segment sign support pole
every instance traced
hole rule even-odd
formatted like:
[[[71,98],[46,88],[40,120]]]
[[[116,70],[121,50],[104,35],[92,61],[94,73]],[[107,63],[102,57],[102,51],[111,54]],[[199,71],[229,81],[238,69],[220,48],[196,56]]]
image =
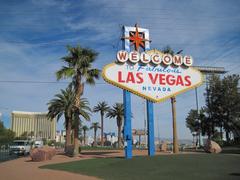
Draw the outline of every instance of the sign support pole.
[[[153,106],[153,102],[147,100],[146,102],[147,104],[147,111],[148,127],[148,154],[149,156],[153,156],[155,153],[154,137],[154,117]]]
[[[154,108],[153,102],[152,102],[148,100],[146,100],[147,108],[147,119],[148,123],[147,121],[148,133],[148,155],[150,156],[154,156],[155,152],[154,133],[154,113],[153,106]],[[149,47],[145,47],[145,50],[150,50],[150,45]]]
[[[124,113],[124,140],[125,158],[127,159],[131,159],[132,157],[132,139],[131,122],[131,115],[132,117],[131,108],[131,94],[129,91],[125,90],[123,90],[123,95]],[[127,51],[129,52],[130,50],[130,44],[127,43],[126,44],[124,40],[122,43],[122,48]],[[127,28],[123,26],[122,30],[123,32],[123,36],[128,36],[128,34],[125,29]]]
[[[131,159],[132,157],[132,140],[131,123],[131,93],[129,91],[125,90],[123,90],[123,94],[124,110],[124,139],[125,157],[127,159]]]
[[[179,152],[178,145],[177,129],[176,120],[176,97],[172,97],[171,100],[172,107],[172,111],[173,127],[173,153],[177,153]]]

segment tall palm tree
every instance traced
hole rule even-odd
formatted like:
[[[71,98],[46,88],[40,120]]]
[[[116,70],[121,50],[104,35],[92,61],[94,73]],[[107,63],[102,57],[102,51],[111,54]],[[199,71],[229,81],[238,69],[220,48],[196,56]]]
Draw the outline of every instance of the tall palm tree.
[[[58,121],[63,114],[65,119],[66,138],[66,143],[65,145],[66,147],[70,145],[71,143],[71,134],[72,124],[74,101],[75,97],[74,92],[71,86],[70,86],[64,90],[61,89],[61,93],[55,95],[55,98],[51,100],[48,104],[48,116],[51,120],[52,119],[56,117]]]
[[[59,80],[65,78],[72,78],[72,84],[74,85],[75,89],[75,98],[74,103],[75,109],[74,111],[76,119],[80,114],[79,110],[80,104],[80,98],[83,94],[84,90],[84,83],[88,84],[93,85],[95,84],[95,80],[99,78],[100,70],[93,68],[92,67],[92,63],[93,64],[98,54],[93,50],[87,48],[83,48],[79,46],[75,47],[68,46],[67,48],[68,52],[68,55],[62,58],[64,63],[67,65],[63,66],[60,70],[56,72],[57,79]],[[74,136],[74,147],[75,151],[74,155],[78,155],[79,143],[78,137],[79,127],[79,121],[75,121]]]
[[[103,140],[104,123],[103,118],[104,118],[104,114],[109,110],[109,107],[105,101],[101,102],[100,102],[94,107],[93,111],[96,112],[100,112],[101,118],[101,146],[102,146],[104,145]]]
[[[83,127],[82,125],[83,134],[84,138],[83,136],[84,144],[85,146],[86,144],[86,131],[90,130],[89,129],[88,126],[84,125]]]
[[[90,128],[91,129],[95,130],[94,131],[94,146],[97,146],[97,142],[96,138],[97,130],[102,128],[100,127],[98,122],[94,122],[94,124],[93,122]]]
[[[124,113],[124,108],[122,103],[115,103],[117,104],[113,105],[113,107],[108,110],[110,111],[108,111],[106,116],[110,118],[116,118],[117,122],[118,130],[118,147],[120,147],[121,139],[121,134],[123,121]]]

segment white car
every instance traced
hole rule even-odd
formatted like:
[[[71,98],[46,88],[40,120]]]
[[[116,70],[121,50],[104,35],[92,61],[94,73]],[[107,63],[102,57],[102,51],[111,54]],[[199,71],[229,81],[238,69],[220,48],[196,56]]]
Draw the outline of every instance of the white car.
[[[21,155],[25,155],[29,154],[31,149],[31,145],[29,141],[27,140],[14,140],[12,145],[10,145],[10,155],[13,154]]]

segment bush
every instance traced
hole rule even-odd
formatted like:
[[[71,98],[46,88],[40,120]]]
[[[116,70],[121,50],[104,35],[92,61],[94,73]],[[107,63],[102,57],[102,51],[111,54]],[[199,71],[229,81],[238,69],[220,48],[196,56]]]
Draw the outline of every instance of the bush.
[[[105,141],[104,144],[104,146],[111,146],[111,142],[109,141]]]
[[[49,140],[47,143],[48,146],[55,146],[56,142],[55,140]]]
[[[43,145],[47,145],[47,139],[46,138],[42,138],[43,144]]]
[[[224,142],[221,138],[221,133],[217,131],[216,130],[212,138],[210,139],[212,140],[219,144],[222,148],[223,144],[224,146]]]

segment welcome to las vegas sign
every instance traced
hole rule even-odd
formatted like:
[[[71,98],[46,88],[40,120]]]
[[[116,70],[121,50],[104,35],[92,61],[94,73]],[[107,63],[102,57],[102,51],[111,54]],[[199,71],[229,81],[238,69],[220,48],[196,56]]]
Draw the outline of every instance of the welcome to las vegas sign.
[[[123,89],[131,92],[148,100],[155,102],[160,102],[201,85],[203,81],[203,77],[201,73],[197,70],[191,67],[193,63],[193,60],[191,56],[187,56],[164,54],[160,51],[156,50],[152,50],[140,53],[137,51],[128,52],[122,50],[117,53],[117,60],[112,63],[107,65],[103,68],[102,75],[105,81],[113,85]]]

